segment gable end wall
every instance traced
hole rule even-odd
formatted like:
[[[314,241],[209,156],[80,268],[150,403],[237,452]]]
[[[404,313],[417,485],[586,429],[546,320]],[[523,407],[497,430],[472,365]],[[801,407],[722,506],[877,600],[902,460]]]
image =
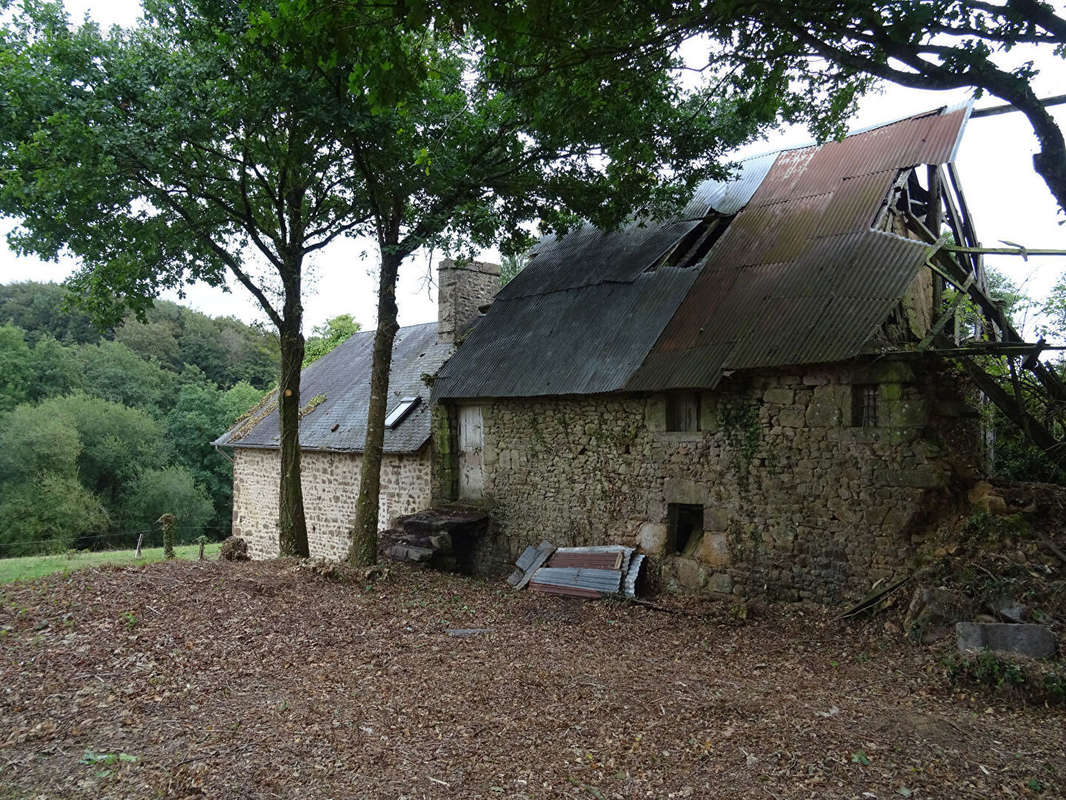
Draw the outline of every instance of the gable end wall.
[[[304,451],[301,456],[303,493],[311,556],[337,560],[347,558],[350,542],[350,530],[354,522],[360,481],[361,455],[354,454]],[[278,515],[280,462],[278,450],[236,448],[234,455],[233,535],[246,539],[252,559],[271,558],[278,556]],[[429,448],[425,446],[419,454],[385,454],[382,464],[379,524],[384,529],[398,516],[413,513],[428,506],[430,499],[430,471]]]

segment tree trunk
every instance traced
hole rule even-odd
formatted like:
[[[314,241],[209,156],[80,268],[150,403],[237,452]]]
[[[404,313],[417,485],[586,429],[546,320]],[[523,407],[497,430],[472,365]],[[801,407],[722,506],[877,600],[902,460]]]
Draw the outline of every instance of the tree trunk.
[[[281,357],[281,371],[279,385],[279,403],[281,427],[280,458],[281,463],[279,495],[279,551],[282,556],[309,557],[309,550],[301,483],[301,455],[299,443],[300,387],[301,368],[304,355],[304,339],[300,330],[302,316],[298,309],[291,315],[286,313],[280,333]],[[290,304],[286,301],[287,313]]]
[[[398,327],[395,293],[398,269],[403,257],[383,250],[379,278],[377,327],[374,342],[367,430],[362,458],[356,520],[352,535],[350,561],[353,566],[368,566],[376,562],[381,467],[392,348]]]

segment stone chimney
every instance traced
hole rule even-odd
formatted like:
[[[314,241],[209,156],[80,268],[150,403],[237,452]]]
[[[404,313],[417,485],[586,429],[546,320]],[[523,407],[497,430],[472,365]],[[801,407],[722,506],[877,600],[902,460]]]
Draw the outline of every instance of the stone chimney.
[[[438,269],[438,341],[445,343],[455,343],[457,339],[479,316],[479,308],[491,302],[499,290],[500,265],[483,262],[467,262],[458,264],[451,259],[443,259]]]

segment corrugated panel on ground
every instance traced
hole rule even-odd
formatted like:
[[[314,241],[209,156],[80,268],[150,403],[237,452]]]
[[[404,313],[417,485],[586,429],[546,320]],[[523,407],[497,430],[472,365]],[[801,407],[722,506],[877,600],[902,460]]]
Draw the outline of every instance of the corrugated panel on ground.
[[[548,560],[547,567],[569,567],[616,570],[620,569],[624,553],[620,552],[606,553],[557,552]]]
[[[588,599],[597,599],[602,597],[602,593],[598,591],[569,586],[559,586],[548,584],[539,584],[532,581],[529,585],[530,590],[545,594],[550,594]]]
[[[530,585],[546,585],[572,588],[603,593],[617,593],[620,589],[622,578],[622,572],[615,569],[591,569],[567,567],[560,568],[544,567],[535,572]]]
[[[364,446],[369,403],[369,389],[374,331],[359,332],[305,369],[301,377],[301,401],[306,404],[317,395],[324,395],[326,399],[300,420],[300,444],[302,449],[361,453]],[[435,373],[453,350],[451,345],[438,343],[436,322],[400,328],[394,342],[388,395],[390,411],[405,396],[421,397],[422,401],[394,428],[385,431],[384,448],[385,453],[413,453],[425,444],[430,434],[429,389],[422,380],[422,375]],[[237,437],[240,426],[236,426],[214,442],[224,446],[274,449],[280,447],[280,415],[276,408],[243,436]]]

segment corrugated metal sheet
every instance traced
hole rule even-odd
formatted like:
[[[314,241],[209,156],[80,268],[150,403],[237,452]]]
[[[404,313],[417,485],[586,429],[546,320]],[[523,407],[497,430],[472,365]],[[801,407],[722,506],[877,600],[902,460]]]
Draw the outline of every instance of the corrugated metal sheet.
[[[623,590],[627,597],[634,598],[637,594],[637,587],[646,557],[644,553],[633,556],[631,564],[625,575],[623,582]]]
[[[705,181],[698,186],[691,201],[682,214],[684,219],[701,219],[712,211],[724,216],[733,216],[747,205],[773,165],[779,154],[775,152],[747,159],[738,163],[735,177],[727,181],[711,180]]]
[[[548,586],[576,589],[586,592],[595,592],[599,594],[619,593],[623,572],[613,569],[592,569],[567,567],[563,568],[542,567],[534,573],[530,585],[534,588]]]
[[[601,592],[570,586],[561,586],[531,582],[530,589],[539,593],[573,597],[585,599],[598,599],[603,596]]]
[[[623,283],[604,283],[517,299],[497,299],[457,353],[438,374],[433,389],[434,398],[495,396],[500,397],[596,393],[617,390],[635,370],[699,273],[697,269],[664,268]],[[478,335],[483,327],[492,335]]]
[[[841,141],[784,151],[747,162],[735,181],[701,186],[685,214],[699,217],[710,207],[727,214],[743,206],[699,268],[646,270],[697,224],[690,219],[605,234],[586,228],[560,240],[543,240],[529,266],[503,291],[484,320],[441,372],[433,393],[440,398],[555,395],[716,386],[722,370],[841,360],[856,356],[922,267],[923,245],[870,229],[899,170],[925,163],[943,163],[953,158],[969,106],[928,113],[854,134]]]
[[[359,332],[304,370],[301,379],[301,400],[306,403],[319,394],[326,399],[300,420],[300,444],[303,449],[324,451],[361,452],[365,442],[374,331]],[[422,379],[423,374],[435,374],[453,350],[451,345],[437,343],[437,323],[429,323],[400,328],[394,343],[388,395],[390,411],[404,396],[419,396],[427,400],[430,391]],[[388,453],[408,453],[418,451],[430,437],[430,404],[423,402],[418,404],[396,427],[385,431],[384,451]],[[215,444],[233,447],[278,448],[280,441],[280,415],[276,408],[242,437],[236,436],[240,426],[236,426],[217,440]]]
[[[611,553],[563,553],[557,552],[548,560],[547,567],[568,567],[619,570],[623,559],[623,554],[619,552]]]

